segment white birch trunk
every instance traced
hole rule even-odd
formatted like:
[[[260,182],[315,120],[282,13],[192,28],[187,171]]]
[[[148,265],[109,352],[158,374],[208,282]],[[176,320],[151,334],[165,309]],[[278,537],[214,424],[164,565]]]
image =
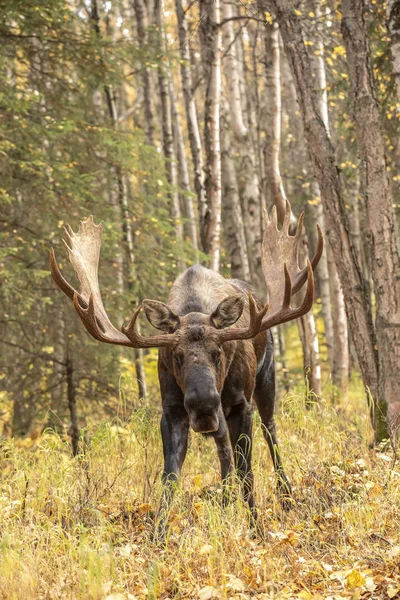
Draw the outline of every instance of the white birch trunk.
[[[172,79],[172,77],[169,82],[170,96],[171,100],[174,129],[173,131],[176,144],[179,170],[180,187],[184,192],[181,199],[184,210],[184,215],[187,220],[186,229],[193,248],[196,250],[196,256],[198,256],[198,242],[196,222],[196,217],[193,203],[188,166],[186,157],[186,153],[177,100]]]
[[[231,265],[231,277],[247,281],[251,281],[250,269],[247,252],[246,241],[239,191],[229,134],[229,125],[226,113],[226,109],[224,107],[224,113],[221,117],[221,155],[222,177],[222,211],[224,226],[224,232]]]
[[[210,13],[210,24],[213,30],[209,40],[210,47],[207,49],[210,60],[205,111],[205,135],[206,159],[206,175],[207,213],[205,219],[205,229],[204,236],[206,252],[210,255],[210,268],[218,271],[220,266],[221,205],[221,164],[220,141],[220,109],[221,87],[221,30],[219,26],[220,20],[220,0],[213,0],[208,6]]]
[[[167,175],[170,186],[170,212],[173,222],[178,250],[178,262],[180,270],[185,269],[185,262],[183,256],[183,228],[180,207],[178,187],[178,177],[177,162],[175,153],[172,122],[172,111],[169,84],[170,75],[169,70],[169,65],[167,62],[164,66],[160,65],[158,68],[158,74],[161,103],[162,120],[163,148]],[[163,54],[166,52],[166,40],[163,19],[164,5],[163,0],[156,0],[154,4],[155,16],[155,20],[161,39],[161,50]]]
[[[204,222],[207,209],[204,175],[201,138],[198,121],[197,110],[192,90],[193,86],[191,69],[190,42],[188,35],[188,26],[186,14],[183,8],[182,0],[176,0],[176,11],[178,20],[180,53],[181,59],[180,63],[183,95],[184,94],[188,132],[193,166],[194,187],[197,197],[200,232],[204,231]]]
[[[330,357],[331,359],[332,381],[342,395],[346,396],[348,388],[349,368],[349,348],[347,318],[345,308],[344,298],[336,267],[330,248],[326,244],[326,249],[318,267],[318,274],[321,290],[321,296],[327,343],[332,344]],[[321,34],[317,36],[316,43],[317,53],[313,57],[320,102],[319,103],[320,113],[327,132],[330,133],[328,106],[326,74],[324,56],[324,47]],[[320,224],[325,234],[325,221],[321,204],[318,182],[314,182],[317,192]],[[317,21],[321,22],[321,8],[319,0],[312,0],[311,5]],[[332,338],[329,337],[332,325]],[[334,320],[331,314],[335,315]]]

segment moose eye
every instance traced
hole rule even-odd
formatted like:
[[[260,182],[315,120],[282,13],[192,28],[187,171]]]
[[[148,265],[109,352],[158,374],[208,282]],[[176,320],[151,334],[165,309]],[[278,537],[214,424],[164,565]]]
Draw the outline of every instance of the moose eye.
[[[181,366],[183,364],[184,360],[184,355],[182,352],[178,352],[174,354],[174,362],[179,366]]]

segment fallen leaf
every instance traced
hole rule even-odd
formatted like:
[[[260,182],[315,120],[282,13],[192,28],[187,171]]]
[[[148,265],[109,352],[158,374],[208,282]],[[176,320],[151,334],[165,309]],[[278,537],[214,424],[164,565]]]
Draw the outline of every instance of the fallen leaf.
[[[347,576],[346,581],[346,588],[350,590],[353,590],[364,585],[365,585],[366,581],[364,576],[358,571],[353,569]]]
[[[199,600],[210,600],[214,598],[219,598],[219,592],[215,587],[211,586],[207,586],[203,588],[198,592],[198,596]]]
[[[387,589],[387,596],[391,599],[395,598],[400,592],[400,586],[389,585]]]

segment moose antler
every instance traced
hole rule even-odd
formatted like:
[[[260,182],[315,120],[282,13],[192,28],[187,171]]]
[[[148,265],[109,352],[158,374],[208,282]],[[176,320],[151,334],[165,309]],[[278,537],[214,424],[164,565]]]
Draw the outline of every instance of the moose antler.
[[[276,325],[293,320],[306,314],[312,307],[314,292],[314,280],[313,273],[321,257],[323,249],[323,239],[321,229],[317,224],[318,240],[316,252],[311,262],[307,258],[307,266],[301,270],[298,263],[298,252],[304,217],[304,211],[299,218],[295,234],[290,236],[289,231],[291,212],[291,207],[287,200],[285,217],[282,228],[278,231],[276,207],[273,207],[271,220],[266,213],[264,235],[262,247],[262,267],[269,295],[269,302],[261,310],[257,310],[253,297],[249,293],[249,323],[247,327],[225,329],[220,331],[221,343],[231,340],[248,339]],[[290,307],[293,294],[300,290],[306,281],[307,283],[306,292],[301,306],[294,308]]]
[[[135,325],[141,306],[136,310],[129,324],[126,328],[122,325],[122,332],[116,329],[112,324],[107,314],[102,301],[98,279],[98,268],[100,253],[103,222],[96,226],[91,215],[86,221],[81,221],[78,233],[74,233],[68,224],[64,229],[68,243],[64,239],[63,242],[67,249],[70,261],[75,271],[79,284],[79,291],[75,290],[66,280],[60,272],[53,249],[51,249],[50,260],[51,273],[56,284],[72,301],[76,310],[88,332],[97,340],[112,344],[141,348],[168,346],[173,343],[175,338],[174,334],[161,334],[149,337],[140,335],[135,329]]]

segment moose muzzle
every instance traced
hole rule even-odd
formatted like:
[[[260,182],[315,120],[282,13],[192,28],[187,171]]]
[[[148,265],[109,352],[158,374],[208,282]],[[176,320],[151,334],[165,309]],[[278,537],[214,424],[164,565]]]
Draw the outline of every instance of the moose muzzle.
[[[220,396],[216,389],[199,394],[197,391],[191,391],[185,394],[184,404],[189,416],[190,425],[195,432],[204,433],[212,433],[218,431],[220,423],[219,413],[221,402]]]

